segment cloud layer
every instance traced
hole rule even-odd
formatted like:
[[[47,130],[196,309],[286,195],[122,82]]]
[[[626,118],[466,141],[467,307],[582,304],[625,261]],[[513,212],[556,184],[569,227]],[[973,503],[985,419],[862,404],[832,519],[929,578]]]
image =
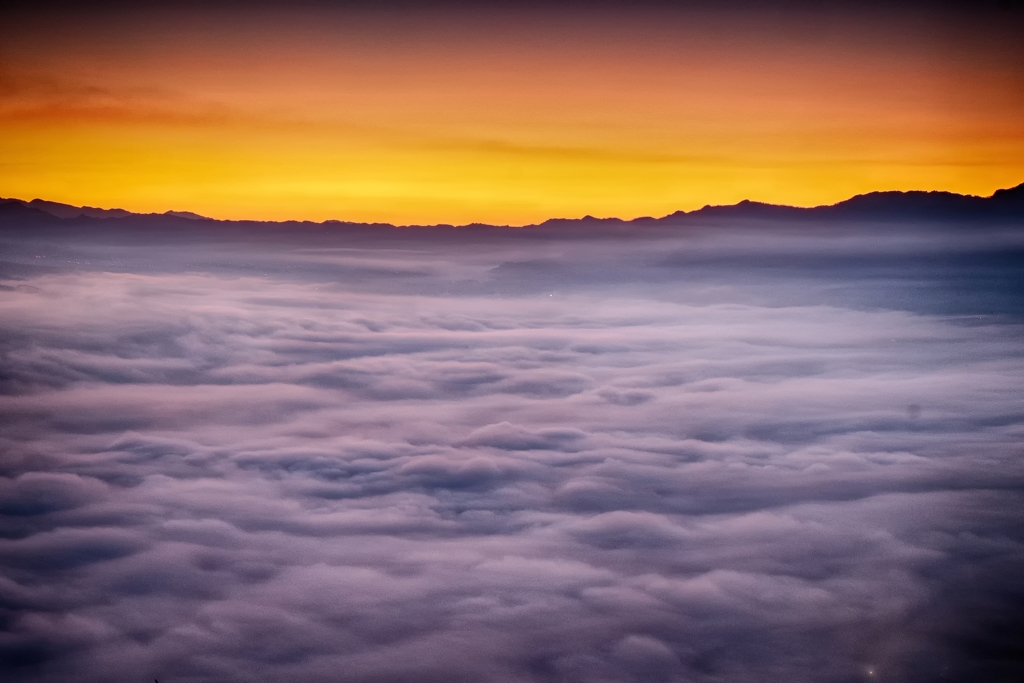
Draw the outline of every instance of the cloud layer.
[[[1018,236],[914,232],[793,234],[776,225],[774,236],[747,232],[586,236],[552,233],[385,233],[257,239],[244,248],[211,238],[201,245],[95,236],[75,241],[6,236],[0,306],[2,447],[0,489],[0,664],[11,681],[110,681],[667,682],[1016,680],[1021,674],[1024,467],[1021,458],[1024,374]]]

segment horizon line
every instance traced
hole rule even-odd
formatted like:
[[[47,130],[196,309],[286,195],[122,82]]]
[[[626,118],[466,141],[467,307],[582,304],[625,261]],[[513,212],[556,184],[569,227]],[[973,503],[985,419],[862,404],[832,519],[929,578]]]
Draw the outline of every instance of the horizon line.
[[[855,194],[831,204],[800,205],[775,203],[749,199],[744,199],[732,204],[707,204],[692,210],[676,210],[661,216],[646,215],[628,218],[614,216],[602,217],[589,214],[574,218],[566,217],[550,217],[538,222],[518,224],[503,224],[479,222],[461,223],[398,223],[336,219],[325,219],[320,221],[305,219],[292,219],[274,220],[250,218],[233,219],[208,216],[186,210],[170,209],[163,212],[137,212],[117,207],[108,208],[59,202],[38,197],[28,200],[15,197],[0,197],[0,204],[16,203],[62,220],[71,220],[79,218],[91,218],[97,220],[137,217],[165,217],[199,221],[211,221],[225,223],[260,223],[275,224],[298,223],[322,225],[339,223],[349,225],[386,226],[401,228],[447,227],[451,228],[472,227],[523,228],[543,226],[549,223],[592,221],[628,223],[666,220],[673,217],[685,217],[709,210],[749,206],[806,211],[836,207],[861,197],[880,195],[935,195],[978,200],[992,200],[1000,194],[1015,191],[1024,191],[1024,182],[1008,187],[998,188],[989,195],[966,194],[943,190],[876,190]],[[74,216],[61,216],[39,206],[46,205],[74,210],[101,212],[112,214],[103,216],[91,216],[85,213]]]

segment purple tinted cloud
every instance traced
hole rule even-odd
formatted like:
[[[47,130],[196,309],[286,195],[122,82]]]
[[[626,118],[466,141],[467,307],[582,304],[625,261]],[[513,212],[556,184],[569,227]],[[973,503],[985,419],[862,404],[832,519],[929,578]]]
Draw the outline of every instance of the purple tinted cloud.
[[[985,276],[966,280],[965,254],[1017,254],[1013,234],[932,237],[910,230],[877,241],[851,230],[834,236],[700,234],[612,237],[468,235],[464,242],[418,236],[327,246],[302,241],[191,249],[97,242],[103,235],[52,244],[11,237],[0,300],[2,450],[0,488],[0,665],[13,681],[303,681],[669,682],[1014,680],[1020,673],[1022,530],[1024,346],[1014,264],[984,257],[972,267]],[[21,256],[56,247],[81,255],[43,270]],[[772,259],[752,257],[757,240],[776,246]]]

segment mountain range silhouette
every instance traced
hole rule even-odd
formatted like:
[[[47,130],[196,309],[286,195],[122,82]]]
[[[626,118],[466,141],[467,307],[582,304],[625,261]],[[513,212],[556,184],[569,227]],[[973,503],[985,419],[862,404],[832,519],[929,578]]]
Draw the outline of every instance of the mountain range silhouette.
[[[810,207],[799,207],[746,200],[730,205],[708,205],[692,211],[678,211],[659,218],[643,217],[629,220],[588,216],[576,219],[554,218],[528,227],[640,225],[665,225],[686,224],[698,219],[817,221],[840,221],[1017,222],[1024,221],[1024,183],[1011,188],[1001,189],[988,197],[939,191],[883,191],[861,194],[835,204]],[[27,200],[0,197],[0,226],[94,224],[99,221],[105,224],[142,221],[150,225],[196,223],[281,225],[294,223],[317,224],[310,221],[229,221],[210,218],[186,211],[169,211],[162,213],[134,213],[120,208],[106,209],[87,206],[82,207],[39,199]],[[397,226],[385,223],[362,223],[327,219],[318,225],[409,227],[508,227],[476,223],[462,226],[443,224],[427,226]]]

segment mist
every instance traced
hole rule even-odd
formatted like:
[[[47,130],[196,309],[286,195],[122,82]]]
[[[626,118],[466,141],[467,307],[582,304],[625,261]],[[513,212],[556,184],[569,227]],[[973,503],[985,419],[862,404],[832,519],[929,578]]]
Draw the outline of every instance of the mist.
[[[0,236],[0,663],[10,681],[206,681],[514,683],[1019,680],[1024,673],[1024,461],[1024,234],[1015,223],[708,221],[680,226],[589,226],[556,222],[533,228],[392,228],[322,224],[265,227],[181,221],[176,229],[100,221],[74,231],[6,229]]]

